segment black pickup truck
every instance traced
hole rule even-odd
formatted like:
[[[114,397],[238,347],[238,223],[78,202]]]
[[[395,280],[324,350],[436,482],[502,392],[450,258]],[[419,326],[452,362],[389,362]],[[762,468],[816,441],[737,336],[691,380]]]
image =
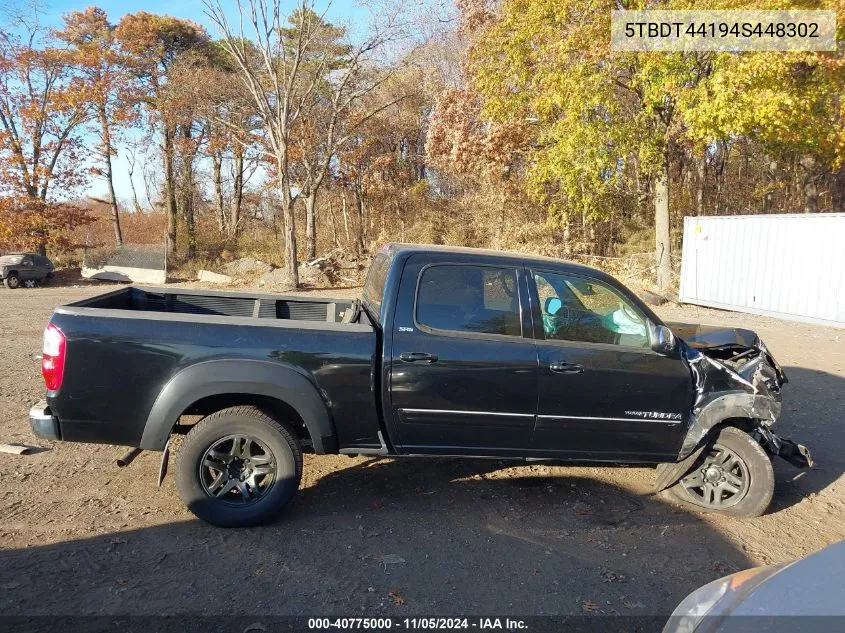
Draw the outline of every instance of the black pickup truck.
[[[301,479],[302,454],[489,456],[520,459],[658,464],[656,489],[667,489],[682,503],[737,516],[757,516],[766,510],[775,488],[770,455],[781,455],[800,468],[811,464],[806,448],[775,436],[769,428],[779,415],[784,374],[758,337],[750,331],[664,323],[626,287],[600,271],[555,259],[470,249],[391,244],[376,253],[360,301],[130,286],[56,309],[45,331],[42,366],[48,397],[29,412],[34,433],[42,438],[113,444],[163,452],[163,474],[171,436],[183,434],[175,470],[180,496],[195,515],[220,527],[252,525],[273,519],[294,496]]]

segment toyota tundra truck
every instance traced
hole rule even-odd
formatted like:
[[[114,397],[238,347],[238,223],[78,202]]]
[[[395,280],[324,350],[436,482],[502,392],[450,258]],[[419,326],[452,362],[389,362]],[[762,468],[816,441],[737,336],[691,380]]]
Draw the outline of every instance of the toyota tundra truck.
[[[249,526],[273,520],[294,497],[302,477],[303,453],[384,456],[461,456],[657,465],[655,486],[685,505],[736,516],[756,516],[766,511],[775,490],[771,456],[781,456],[802,469],[812,464],[807,448],[776,436],[770,428],[780,415],[784,372],[754,332],[664,322],[630,290],[602,271],[556,259],[464,248],[389,244],[375,254],[360,299],[354,300],[131,286],[56,308],[45,330],[42,363],[47,398],[29,412],[35,435],[55,440],[114,444],[163,453],[159,484],[167,465],[171,437],[182,436],[174,468],[180,498],[196,516],[218,526]]]

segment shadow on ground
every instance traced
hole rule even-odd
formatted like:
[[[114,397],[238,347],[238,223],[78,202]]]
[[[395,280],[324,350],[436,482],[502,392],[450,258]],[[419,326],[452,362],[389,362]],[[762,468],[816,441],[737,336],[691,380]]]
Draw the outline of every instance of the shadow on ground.
[[[346,615],[481,614],[668,615],[685,594],[711,579],[750,566],[744,555],[702,519],[650,496],[641,496],[589,478],[537,476],[543,467],[524,466],[487,478],[502,467],[499,461],[433,459],[370,460],[327,475],[302,492],[277,523],[259,528],[223,531],[194,520],[23,549],[0,551],[0,581],[4,614],[105,614]]]
[[[819,493],[837,481],[845,471],[845,420],[842,415],[845,402],[845,380],[841,376],[822,371],[789,365],[785,370],[789,381],[784,387],[784,407],[780,419],[774,427],[774,431],[781,436],[805,445],[810,449],[816,464],[810,471],[799,471],[778,458],[774,460],[777,486],[770,513],[782,510],[798,503],[811,494]]]

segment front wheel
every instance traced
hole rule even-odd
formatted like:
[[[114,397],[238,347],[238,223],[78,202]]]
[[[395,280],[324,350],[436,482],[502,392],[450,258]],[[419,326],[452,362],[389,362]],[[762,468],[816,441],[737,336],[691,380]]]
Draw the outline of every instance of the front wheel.
[[[16,273],[10,273],[4,280],[5,286],[9,289],[17,289],[20,285],[20,279]]]
[[[770,504],[774,490],[774,474],[770,458],[758,442],[738,428],[725,427],[718,434],[709,449],[705,450],[693,469],[683,478],[668,490],[670,495],[685,505],[718,513],[740,517],[754,517],[762,515]]]
[[[176,467],[176,481],[181,499],[197,517],[220,527],[244,527],[266,523],[276,518],[295,495],[300,483],[302,470],[302,453],[297,439],[288,427],[255,407],[232,407],[211,414],[196,424],[187,435],[179,451]]]

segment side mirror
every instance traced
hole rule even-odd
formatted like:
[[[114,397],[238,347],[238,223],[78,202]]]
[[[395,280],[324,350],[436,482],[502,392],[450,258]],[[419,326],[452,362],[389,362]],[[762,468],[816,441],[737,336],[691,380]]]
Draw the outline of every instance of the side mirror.
[[[676,340],[672,331],[664,325],[657,325],[649,322],[649,329],[650,345],[652,350],[661,354],[668,354],[674,351],[676,346]]]
[[[546,300],[545,309],[546,314],[554,316],[562,307],[562,302],[559,298],[555,297],[551,297]]]

